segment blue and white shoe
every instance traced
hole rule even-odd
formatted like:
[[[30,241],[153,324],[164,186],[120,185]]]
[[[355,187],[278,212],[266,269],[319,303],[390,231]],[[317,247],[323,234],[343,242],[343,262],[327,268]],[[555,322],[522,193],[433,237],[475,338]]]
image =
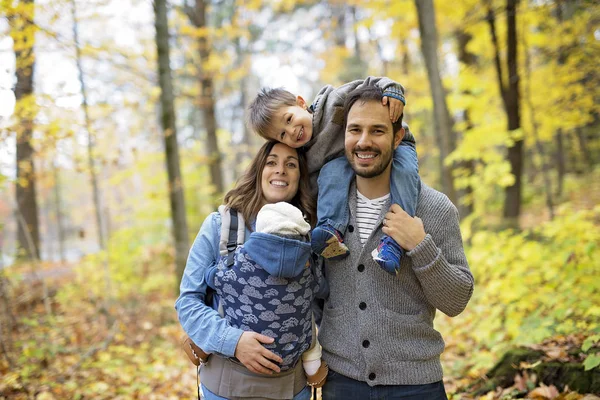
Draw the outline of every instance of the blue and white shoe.
[[[381,240],[378,246],[371,254],[373,258],[379,265],[382,269],[391,274],[397,275],[399,272],[401,259],[405,251],[390,237],[386,235]]]

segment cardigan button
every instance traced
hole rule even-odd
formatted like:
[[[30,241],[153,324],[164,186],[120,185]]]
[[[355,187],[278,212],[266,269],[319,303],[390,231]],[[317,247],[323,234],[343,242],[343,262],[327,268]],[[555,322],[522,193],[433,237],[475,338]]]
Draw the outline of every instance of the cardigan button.
[[[357,268],[359,272],[363,272],[365,268],[366,267],[362,264],[359,264]]]
[[[375,380],[376,376],[376,374],[374,373],[370,373],[368,377],[368,379],[372,381]]]
[[[362,342],[362,346],[365,348],[368,348],[370,346],[370,342],[369,340],[365,340]]]
[[[348,230],[351,234],[354,230],[354,229],[353,225],[349,225],[348,228]]]
[[[365,310],[367,307],[366,303],[365,302],[361,302],[359,305],[359,307],[361,310]]]

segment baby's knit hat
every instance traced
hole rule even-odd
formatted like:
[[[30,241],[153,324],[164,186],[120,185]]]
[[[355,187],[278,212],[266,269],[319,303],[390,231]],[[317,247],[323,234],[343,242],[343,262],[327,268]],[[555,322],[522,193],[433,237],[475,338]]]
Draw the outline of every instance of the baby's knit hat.
[[[256,231],[266,233],[285,236],[292,235],[299,235],[303,236],[309,233],[310,225],[304,219],[301,210],[294,206],[286,202],[279,202],[274,204],[267,204],[262,207],[258,213],[256,219]]]

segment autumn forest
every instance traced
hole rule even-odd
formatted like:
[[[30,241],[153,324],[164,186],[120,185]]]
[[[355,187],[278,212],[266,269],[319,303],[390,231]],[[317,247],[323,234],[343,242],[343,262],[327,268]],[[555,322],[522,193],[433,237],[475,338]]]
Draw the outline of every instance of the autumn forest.
[[[369,76],[386,76],[402,84],[407,92],[404,119],[416,139],[421,181],[446,194],[459,210],[463,243],[476,286],[466,311],[451,319],[438,311],[434,323],[444,338],[444,383],[449,399],[600,399],[600,241],[600,3],[590,0],[245,0],[0,0],[0,399],[188,399],[197,397],[196,370],[180,348],[181,329],[174,307],[188,251],[204,219],[221,203],[265,140],[246,126],[247,106],[262,87],[283,87],[311,101],[324,84],[339,85]]]

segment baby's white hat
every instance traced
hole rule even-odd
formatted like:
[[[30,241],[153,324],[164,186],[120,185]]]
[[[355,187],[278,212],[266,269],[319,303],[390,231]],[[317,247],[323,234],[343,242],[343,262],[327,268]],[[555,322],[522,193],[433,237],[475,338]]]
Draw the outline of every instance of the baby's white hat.
[[[310,225],[306,222],[300,209],[286,202],[279,202],[277,203],[264,205],[258,213],[256,220],[256,231],[266,233],[281,235],[307,235],[310,229]]]

